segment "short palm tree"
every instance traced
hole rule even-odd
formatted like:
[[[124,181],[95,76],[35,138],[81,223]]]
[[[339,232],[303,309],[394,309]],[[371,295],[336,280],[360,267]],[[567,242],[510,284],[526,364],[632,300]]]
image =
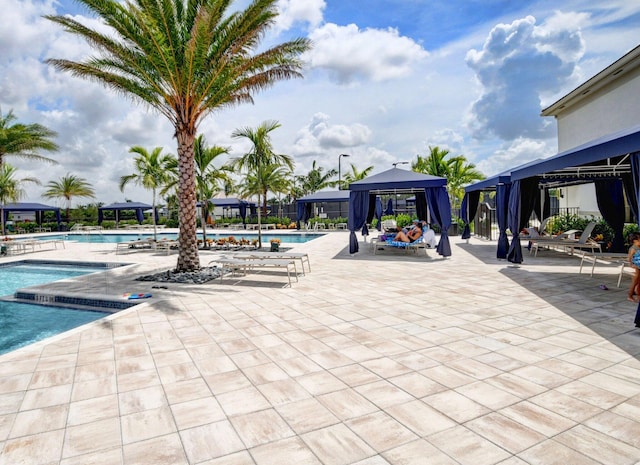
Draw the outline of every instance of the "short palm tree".
[[[443,177],[447,179],[447,188],[449,195],[451,204],[453,208],[458,208],[464,195],[464,186],[476,181],[486,178],[482,173],[475,169],[475,165],[468,163],[466,158],[461,155],[453,157],[449,157],[449,150],[440,148],[436,146],[429,146],[430,154],[425,157],[418,155],[416,161],[412,163],[412,170],[418,172]]]
[[[270,137],[270,132],[282,126],[276,121],[265,121],[255,129],[248,127],[236,130],[232,133],[232,137],[248,139],[252,145],[251,150],[241,157],[231,160],[231,166],[239,170],[243,170],[248,174],[258,175],[263,166],[275,165],[286,166],[289,170],[293,170],[294,163],[291,156],[283,154],[275,154]],[[262,214],[266,215],[267,203],[267,196],[270,186],[263,182],[262,190],[259,194],[259,200],[262,199]],[[258,218],[260,223],[260,214]]]
[[[95,198],[95,191],[86,180],[68,173],[66,176],[61,177],[59,181],[50,181],[46,186],[46,191],[41,195],[46,198],[64,199],[66,206],[66,216],[67,222],[69,222],[70,216],[70,210],[73,197],[78,197]]]
[[[24,196],[25,192],[24,188],[22,186],[23,183],[30,182],[39,185],[40,183],[37,178],[28,177],[20,179],[16,178],[16,168],[4,162],[0,167],[0,221],[2,234],[6,234],[5,228],[4,211],[4,205],[9,202],[16,202]]]
[[[276,163],[269,163],[261,165],[247,174],[241,194],[248,197],[253,195],[257,195],[260,203],[261,196],[266,201],[267,190],[276,193],[288,193],[290,189],[291,172],[289,167],[280,165]],[[260,208],[258,210],[258,247],[262,247],[261,221]]]
[[[220,191],[219,184],[224,184],[229,177],[227,173],[224,169],[215,167],[214,163],[218,157],[229,153],[229,148],[217,146],[207,146],[206,141],[203,135],[199,135],[196,139],[195,144],[194,158],[196,167],[196,183],[197,199],[200,203],[201,221],[203,232],[203,242],[206,248],[207,239],[206,234],[206,225],[209,214],[211,204],[210,199]]]
[[[58,162],[37,153],[40,151],[57,151],[58,147],[52,139],[58,135],[54,132],[39,124],[29,124],[13,123],[17,119],[11,110],[4,117],[0,111],[0,165],[3,163],[6,156],[14,156],[20,158],[46,162],[54,164]]]
[[[346,173],[343,178],[342,182],[343,186],[341,187],[347,186],[351,183],[364,179],[369,176],[370,172],[373,170],[374,166],[368,166],[362,170],[358,170],[354,164],[350,164],[351,172]]]
[[[299,186],[304,195],[311,194],[328,187],[331,187],[337,185],[337,181],[332,180],[339,172],[335,169],[331,169],[324,172],[325,168],[317,165],[316,160],[313,160],[312,167],[310,171],[305,175],[299,176],[298,179]]]
[[[167,118],[172,124],[178,145],[179,175],[179,205],[180,249],[176,271],[191,271],[200,268],[196,232],[194,143],[198,125],[210,113],[242,103],[253,103],[253,93],[269,87],[279,80],[301,77],[302,62],[299,56],[311,48],[308,39],[296,39],[269,47],[260,47],[260,43],[267,30],[275,24],[277,13],[277,0],[252,0],[244,11],[233,8],[233,0],[132,0],[124,3],[119,0],[78,0],[100,19],[99,27],[93,29],[76,21],[72,15],[46,17],[63,26],[65,30],[85,40],[100,53],[81,62],[62,59],[51,59],[47,62],[74,75],[97,81],[118,92],[148,105]]]
[[[129,152],[138,154],[133,161],[137,172],[129,175],[122,176],[120,179],[120,189],[123,193],[126,185],[132,182],[152,191],[152,213],[154,229],[154,240],[157,240],[156,207],[156,198],[157,192],[165,187],[170,180],[175,166],[175,156],[168,154],[162,154],[163,147],[156,147],[150,152],[140,146],[135,146],[130,148]]]

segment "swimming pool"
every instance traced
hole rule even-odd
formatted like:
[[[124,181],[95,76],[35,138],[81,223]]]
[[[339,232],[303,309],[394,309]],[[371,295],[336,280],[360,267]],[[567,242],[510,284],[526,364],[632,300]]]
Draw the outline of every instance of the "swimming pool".
[[[74,264],[66,262],[55,263],[42,261],[21,261],[19,262],[7,263],[0,266],[0,296],[12,295],[17,289],[51,282],[63,279],[71,278],[105,270],[107,269],[104,265],[86,264]]]
[[[91,234],[81,233],[69,233],[66,234],[42,236],[37,239],[45,240],[56,239],[69,240],[86,243],[114,243],[125,242],[138,239],[152,238],[153,234],[148,233],[140,234],[95,233]],[[284,243],[304,243],[325,235],[321,233],[296,233],[284,234],[262,233],[262,242],[267,243],[272,239],[279,239]],[[245,238],[250,240],[257,238],[258,232],[239,230],[237,231],[231,231],[227,234],[207,234],[207,238],[215,240],[232,236],[238,239]],[[158,239],[175,240],[179,236],[175,233],[157,233]],[[198,234],[198,238],[202,238],[202,234]]]
[[[106,312],[77,310],[61,307],[54,307],[30,304],[0,301],[0,342],[0,354],[6,353],[44,339],[110,315]]]
[[[4,300],[0,300],[0,354],[5,353],[109,315],[110,312],[83,310],[54,306],[48,306]],[[26,287],[89,274],[110,269],[113,265],[81,262],[56,262],[32,260],[3,263],[0,267],[0,296],[11,296],[19,289]]]

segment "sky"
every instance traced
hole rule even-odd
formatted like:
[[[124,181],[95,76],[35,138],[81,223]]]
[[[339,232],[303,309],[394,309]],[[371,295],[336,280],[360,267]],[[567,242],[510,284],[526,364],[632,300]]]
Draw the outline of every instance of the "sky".
[[[266,121],[278,121],[282,126],[271,133],[275,151],[294,157],[296,174],[307,174],[314,160],[326,170],[340,168],[343,175],[354,165],[359,171],[373,165],[373,174],[390,169],[394,163],[415,161],[418,155],[426,156],[433,145],[450,151],[451,155],[462,155],[487,177],[520,164],[557,153],[556,125],[553,118],[539,116],[542,110],[637,46],[637,28],[640,23],[640,0],[366,0],[278,0],[279,20],[262,42],[268,46],[297,37],[309,37],[314,47],[304,55],[304,78],[280,82],[253,97],[256,102],[212,113],[198,127],[208,143],[231,148],[230,157],[240,157],[249,150],[248,142],[230,137],[234,129],[254,128]],[[3,21],[0,30],[0,112],[12,110],[20,123],[39,123],[57,132],[58,152],[48,155],[59,163],[55,166],[9,157],[4,160],[18,168],[18,177],[37,177],[43,186],[27,185],[25,200],[65,206],[59,201],[41,198],[45,184],[70,174],[84,178],[96,190],[96,201],[106,204],[128,200],[152,203],[151,192],[130,183],[120,192],[119,177],[135,172],[129,148],[135,145],[178,153],[170,122],[140,103],[108,91],[100,85],[55,70],[44,62],[49,58],[79,59],[91,53],[90,47],[42,17],[49,14],[68,14],[94,27],[102,27],[95,18],[89,18],[81,5],[74,1],[0,0]],[[244,8],[249,0],[236,0],[234,8]],[[73,206],[93,200],[75,198]]]

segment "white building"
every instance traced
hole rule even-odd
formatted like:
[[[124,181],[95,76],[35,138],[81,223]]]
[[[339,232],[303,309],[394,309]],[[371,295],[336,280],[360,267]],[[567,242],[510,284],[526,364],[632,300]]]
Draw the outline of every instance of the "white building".
[[[558,136],[558,154],[601,137],[636,126],[640,123],[640,46],[638,46],[618,60],[554,103],[542,111],[541,116],[552,116],[556,117]],[[560,207],[580,207],[580,214],[600,216],[596,202],[594,184],[586,184],[562,189],[563,196],[560,200]]]

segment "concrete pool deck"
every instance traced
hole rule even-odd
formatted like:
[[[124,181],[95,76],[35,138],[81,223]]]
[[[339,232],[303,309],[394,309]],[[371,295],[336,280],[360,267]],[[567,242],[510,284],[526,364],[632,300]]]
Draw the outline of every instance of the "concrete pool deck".
[[[67,248],[26,254],[16,259],[52,258],[136,263],[130,268],[62,284],[66,291],[118,296],[125,292],[151,292],[154,296],[142,304],[55,338],[0,356],[0,465],[197,464],[216,465],[319,464],[336,465],[431,464],[508,465],[531,464],[640,464],[640,331],[633,324],[636,305],[626,300],[629,277],[616,289],[618,267],[597,265],[595,277],[578,273],[580,258],[545,250],[516,267],[495,259],[495,243],[452,238],[453,256],[443,261],[432,249],[426,258],[388,249],[375,255],[365,244],[354,258],[347,251],[348,233],[332,232],[323,237],[293,248],[310,254],[312,271],[288,288],[282,275],[268,272],[201,285],[166,284],[168,289],[152,289],[157,283],[132,281],[135,275],[175,265],[176,255],[141,252],[115,256],[115,244],[67,244]],[[202,252],[203,266],[218,252]]]

